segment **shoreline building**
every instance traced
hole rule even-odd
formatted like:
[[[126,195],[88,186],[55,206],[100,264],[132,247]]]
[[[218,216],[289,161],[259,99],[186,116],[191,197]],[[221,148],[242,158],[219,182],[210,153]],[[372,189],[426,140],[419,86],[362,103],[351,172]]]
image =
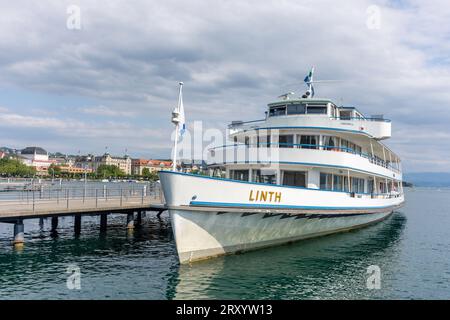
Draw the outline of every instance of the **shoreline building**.
[[[78,174],[93,173],[93,169],[91,168],[84,168],[67,165],[60,166],[61,173]]]
[[[137,159],[133,159],[131,167],[132,167],[132,174],[135,175],[142,175],[144,169],[147,168],[151,173],[153,172],[157,172],[163,170],[170,170],[172,166],[172,161],[158,160]]]
[[[46,174],[51,164],[55,164],[57,162],[49,159],[48,152],[42,148],[38,147],[27,147],[21,151],[19,156],[19,160],[26,165],[32,167],[36,169],[37,174]]]
[[[131,158],[127,155],[123,157],[114,157],[109,154],[110,153],[106,153],[102,156],[98,156],[94,158],[93,168],[91,168],[95,171],[96,171],[100,165],[112,165],[116,166],[121,170],[127,175],[131,175],[132,173],[132,162]]]
[[[96,168],[94,168],[94,160],[95,156],[91,154],[86,155],[78,156],[73,160],[74,163],[72,167],[75,168],[77,168],[79,170],[87,170],[91,172],[94,172]]]

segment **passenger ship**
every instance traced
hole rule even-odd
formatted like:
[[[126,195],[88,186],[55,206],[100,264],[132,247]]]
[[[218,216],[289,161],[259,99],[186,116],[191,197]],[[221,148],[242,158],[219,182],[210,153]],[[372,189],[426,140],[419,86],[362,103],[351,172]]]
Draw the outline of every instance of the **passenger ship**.
[[[160,178],[166,203],[169,211],[180,263],[187,263],[230,253],[235,253],[358,228],[382,220],[402,205],[404,201],[400,158],[380,141],[391,137],[391,122],[381,116],[365,117],[357,108],[339,106],[329,99],[313,98],[312,73],[305,80],[309,90],[300,98],[291,98],[292,93],[280,96],[278,100],[269,104],[264,119],[246,122],[234,121],[229,127],[228,133],[231,143],[213,148],[209,152],[208,160],[209,176],[172,171],[160,171]],[[174,119],[176,124],[178,115],[175,111]]]

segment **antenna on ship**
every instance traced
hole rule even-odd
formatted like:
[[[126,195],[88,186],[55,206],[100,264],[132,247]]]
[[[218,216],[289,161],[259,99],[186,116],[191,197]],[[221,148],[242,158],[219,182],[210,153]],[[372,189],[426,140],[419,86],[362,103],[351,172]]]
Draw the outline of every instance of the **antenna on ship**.
[[[277,97],[283,100],[289,100],[289,96],[295,94],[294,92],[290,92],[283,94]]]
[[[341,80],[320,80],[316,81],[313,79],[314,73],[314,67],[312,67],[310,71],[306,77],[305,77],[304,81],[308,87],[307,91],[305,93],[302,97],[303,98],[313,98],[315,93],[314,90],[313,83],[319,83],[334,82],[338,82]]]

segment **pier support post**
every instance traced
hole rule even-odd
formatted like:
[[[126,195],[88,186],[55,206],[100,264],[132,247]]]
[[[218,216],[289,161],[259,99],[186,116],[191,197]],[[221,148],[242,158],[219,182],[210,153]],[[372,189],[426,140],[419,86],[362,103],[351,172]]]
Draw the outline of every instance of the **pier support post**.
[[[44,218],[40,217],[42,218],[39,218],[39,226],[40,230],[43,230],[44,226]]]
[[[136,225],[139,226],[142,224],[142,212],[140,211],[137,212],[136,221]]]
[[[58,227],[58,218],[59,217],[55,216],[51,218],[51,232],[55,232]]]
[[[104,213],[100,215],[100,229],[102,232],[106,231],[107,227],[107,215],[108,214]]]
[[[14,237],[13,242],[14,246],[23,246],[24,242],[24,227],[23,220],[17,220],[15,224],[14,225]]]
[[[81,216],[82,215],[78,214],[76,216],[75,214],[74,225],[74,231],[76,235],[79,235],[81,232]]]
[[[134,213],[128,213],[127,216],[127,229],[132,230],[130,229],[134,229]]]
[[[161,214],[166,210],[159,210],[156,216],[158,217],[156,218],[160,218]]]

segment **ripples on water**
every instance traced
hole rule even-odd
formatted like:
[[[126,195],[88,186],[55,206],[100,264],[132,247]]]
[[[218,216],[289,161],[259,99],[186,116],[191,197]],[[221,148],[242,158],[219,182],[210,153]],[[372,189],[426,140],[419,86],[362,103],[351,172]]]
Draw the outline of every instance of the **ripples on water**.
[[[150,212],[144,220],[144,225],[130,234],[125,229],[125,216],[116,215],[109,218],[107,234],[101,234],[97,217],[83,218],[82,234],[77,239],[73,233],[73,219],[68,217],[61,220],[57,238],[53,237],[48,233],[50,221],[46,221],[43,231],[39,229],[38,220],[26,221],[27,241],[21,253],[11,248],[12,225],[0,225],[0,299],[24,298],[29,299],[92,299],[200,299],[317,299],[450,298],[450,227],[450,190],[444,188],[440,191],[416,189],[408,192],[406,206],[386,220],[372,226],[351,232],[303,241],[288,245],[219,258],[179,267],[167,213],[159,220]],[[66,286],[66,267],[74,263],[81,268],[81,290],[68,290]],[[378,265],[382,269],[381,290],[370,290],[366,289],[367,269],[368,265]]]

